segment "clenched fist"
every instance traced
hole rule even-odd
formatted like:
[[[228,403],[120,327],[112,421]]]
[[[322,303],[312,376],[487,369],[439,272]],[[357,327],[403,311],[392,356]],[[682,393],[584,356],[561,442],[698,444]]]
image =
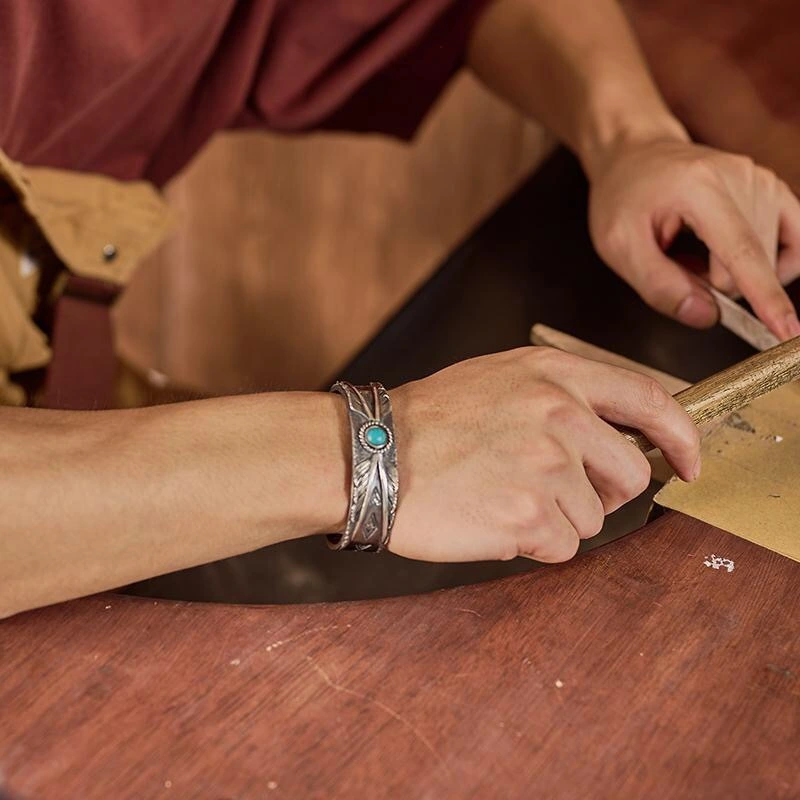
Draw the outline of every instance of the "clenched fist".
[[[390,549],[403,556],[430,561],[506,560],[521,555],[547,562],[566,561],[576,553],[580,540],[599,533],[606,515],[641,493],[649,485],[650,469],[648,459],[611,426],[611,422],[638,428],[662,451],[681,479],[694,480],[700,469],[699,432],[686,413],[654,379],[547,348],[530,347],[464,361],[420,381],[403,386],[392,393],[398,449],[401,495]]]

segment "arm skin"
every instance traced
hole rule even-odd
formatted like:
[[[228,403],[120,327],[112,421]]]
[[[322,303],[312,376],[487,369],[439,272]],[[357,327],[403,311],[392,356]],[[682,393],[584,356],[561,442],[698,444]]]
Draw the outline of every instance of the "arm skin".
[[[589,226],[597,252],[656,309],[694,327],[707,327],[719,320],[716,304],[702,283],[663,253],[684,224],[689,226],[711,251],[706,278],[724,293],[744,295],[767,326],[781,339],[800,335],[800,321],[782,286],[800,275],[800,205],[785,182],[747,158],[692,143],[680,122],[670,113],[651,79],[632,32],[616,0],[495,0],[479,19],[473,31],[468,54],[469,65],[486,84],[530,117],[542,121],[579,156],[591,184]]]
[[[688,134],[666,106],[655,87],[623,12],[614,0],[495,0],[481,17],[472,34],[467,63],[492,90],[507,99],[529,117],[542,121],[579,156],[589,177],[596,173],[615,147],[625,139],[676,139],[689,142]]]
[[[131,411],[69,412],[0,408],[0,617],[122,585],[151,576],[256,549],[285,539],[343,529],[349,496],[349,429],[342,399],[328,394],[283,393],[200,401]],[[651,476],[646,459],[620,437],[605,421],[641,428],[661,448],[680,476],[689,481],[699,473],[699,435],[686,414],[662,388],[644,377],[537,347],[467,361],[393,392],[402,493],[390,549],[406,557],[436,561],[505,559],[523,555],[546,561],[565,561],[575,553],[579,540],[597,534],[605,515],[641,492]],[[607,0],[496,0],[479,20],[470,47],[470,64],[488,83],[530,115],[542,119],[578,152],[592,180],[599,181],[626,142],[666,142],[687,146],[686,133],[665,108],[649,78],[619,9]]]
[[[0,617],[38,606],[117,587],[147,577],[249,551],[280,541],[314,533],[343,530],[349,491],[345,453],[350,444],[346,415],[340,398],[322,393],[278,393],[208,400],[128,411],[76,412],[0,408]]]
[[[314,533],[343,530],[349,498],[349,424],[341,397],[320,393],[279,393],[201,401],[128,411],[78,412],[0,409],[0,617],[122,585],[136,580]],[[684,480],[694,480],[700,469],[699,434],[684,409],[653,379],[546,348],[528,347],[466,361],[391,392],[399,457],[400,500],[389,549],[401,556],[428,561],[471,561],[528,557],[551,562],[569,560],[581,541],[599,533],[605,515],[642,492],[651,478],[647,459],[607,423],[616,423],[643,430]]]

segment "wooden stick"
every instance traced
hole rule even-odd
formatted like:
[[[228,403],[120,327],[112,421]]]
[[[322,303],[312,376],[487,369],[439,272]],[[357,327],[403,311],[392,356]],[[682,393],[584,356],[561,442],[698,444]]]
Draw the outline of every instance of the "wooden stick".
[[[700,425],[737,410],[753,400],[800,377],[800,336],[755,355],[699,382],[677,393],[674,397],[684,408],[696,424]],[[623,434],[644,453],[655,447],[642,432],[622,429]]]

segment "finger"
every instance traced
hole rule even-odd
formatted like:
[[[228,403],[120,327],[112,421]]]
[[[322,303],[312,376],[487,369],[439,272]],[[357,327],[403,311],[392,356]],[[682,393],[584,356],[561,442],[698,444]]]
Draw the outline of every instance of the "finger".
[[[800,326],[793,305],[783,289],[756,233],[728,194],[724,191],[706,186],[698,186],[684,201],[682,212],[686,221],[731,275],[745,298],[749,301],[756,313],[775,334],[782,338],[788,338],[795,326]]]
[[[683,222],[679,214],[669,213],[664,216],[654,233],[659,247],[666,252],[670,247],[682,229],[683,227]]]
[[[665,255],[659,247],[649,226],[643,222],[632,233],[624,253],[617,258],[618,264],[613,265],[624,275],[644,300],[652,307],[664,314],[693,327],[710,327],[718,321],[719,311],[713,298],[689,272]]]
[[[577,392],[594,412],[609,422],[636,428],[645,434],[655,447],[659,448],[679,476],[685,480],[694,480],[699,472],[700,456],[700,439],[698,430],[687,413],[663,387],[653,378],[628,370],[576,357],[563,371],[562,380],[571,390]]]
[[[596,418],[596,425],[592,426],[592,431],[584,437],[584,463],[587,477],[602,502],[605,514],[609,514],[639,495],[648,487],[651,479],[651,468],[648,459],[637,449],[632,447],[616,430],[601,419]]]
[[[779,182],[775,175],[770,170],[753,165],[752,159],[735,157],[735,161],[740,164],[740,169],[733,172],[725,170],[721,173],[728,195],[755,232],[773,271],[776,266],[778,238],[778,228],[777,201]]]
[[[605,519],[605,511],[604,506],[596,490],[584,473],[574,476],[574,480],[556,490],[557,503],[563,514],[570,522],[577,533],[580,539],[588,539],[598,534],[602,529]]]
[[[735,281],[725,266],[716,255],[711,254],[709,258],[709,282],[717,289],[721,292],[731,297],[735,297],[740,294],[737,289]]]
[[[744,217],[751,223],[773,271],[777,271],[779,224],[779,193],[781,184],[770,171],[761,169],[757,170],[749,170],[752,186],[749,192],[737,192],[737,184],[727,184],[732,198]],[[737,298],[741,296],[733,277],[716,255],[711,254],[709,261],[709,279],[713,286],[729,296]],[[750,200],[747,208],[743,204],[743,200]]]
[[[595,534],[590,531],[598,532],[602,522],[595,504],[595,495],[605,516],[645,491],[652,477],[649,459],[620,435],[618,431],[597,416],[595,412],[586,407],[585,413],[574,417],[570,423],[575,439],[581,444],[575,450],[575,455],[583,464],[588,486],[582,485],[583,476],[578,476],[574,483],[581,506],[573,512],[569,498],[565,498],[566,492],[557,493],[563,510],[583,539]]]
[[[575,528],[557,505],[553,503],[541,525],[536,529],[529,532],[526,540],[520,543],[520,555],[546,563],[558,563],[570,560],[577,552],[580,542],[579,536]]]
[[[800,202],[791,190],[785,183],[781,182],[779,189],[779,200],[780,216],[779,239],[782,249],[778,257],[778,276],[781,283],[785,285],[791,282],[800,275]]]
[[[776,272],[777,264],[780,220],[776,201],[771,197],[764,198],[759,204],[753,215],[753,226],[772,270]]]

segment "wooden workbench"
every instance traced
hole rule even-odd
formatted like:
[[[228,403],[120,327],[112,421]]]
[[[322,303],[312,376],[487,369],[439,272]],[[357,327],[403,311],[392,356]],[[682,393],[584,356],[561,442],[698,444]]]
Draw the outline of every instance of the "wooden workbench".
[[[226,606],[104,595],[0,621],[0,775],[15,798],[43,800],[335,798],[601,800],[690,798],[760,800],[800,798],[800,564],[686,517],[670,513],[643,530],[560,565],[488,583],[419,596],[331,605]],[[391,387],[467,357],[527,343],[531,322],[540,321],[692,381],[747,356],[747,348],[725,331],[693,332],[650,311],[593,254],[586,230],[585,185],[576,164],[560,152],[479,228],[340,376],[358,383],[379,377]],[[318,584],[340,597],[351,590],[364,594],[430,585],[429,565],[397,567],[397,560],[330,556],[321,544],[304,551]],[[297,594],[275,564],[274,552],[262,551],[241,564],[245,597]],[[148,591],[181,596],[208,596],[186,572],[151,582]],[[734,561],[733,572],[703,565],[711,554]]]
[[[12,795],[40,800],[111,798],[463,798],[798,798],[800,792],[800,564],[684,516],[669,513],[641,531],[561,565],[502,580],[420,596],[339,604],[252,607],[195,604],[105,594],[14,617],[0,624],[0,766]],[[704,565],[711,554],[734,561],[733,572]]]

